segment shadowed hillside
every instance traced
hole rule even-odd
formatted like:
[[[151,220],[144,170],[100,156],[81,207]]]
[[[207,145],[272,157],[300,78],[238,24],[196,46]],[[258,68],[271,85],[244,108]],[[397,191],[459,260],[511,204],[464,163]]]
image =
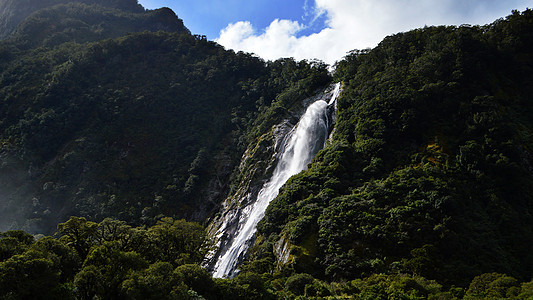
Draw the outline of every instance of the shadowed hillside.
[[[289,105],[330,81],[325,65],[285,60],[267,63],[248,54],[226,51],[222,47],[199,36],[192,36],[172,11],[167,9],[135,13],[93,5],[72,3],[39,10],[23,21],[11,36],[0,44],[2,73],[0,78],[2,162],[0,173],[3,213],[2,228],[24,228],[33,232],[52,232],[59,221],[73,214],[97,219],[112,216],[135,223],[153,223],[158,216],[171,215],[201,221],[211,214],[229,189],[230,176],[240,157],[248,126],[257,114],[257,106],[272,104],[278,94],[285,90],[284,105]],[[286,115],[279,106],[275,119]],[[262,118],[264,124],[272,124],[272,117]]]
[[[33,13],[42,9],[62,4],[73,3],[81,3],[89,5],[93,4],[109,8],[114,8],[133,13],[142,13],[145,9],[135,0],[71,0],[2,0],[0,3],[0,39],[6,37],[22,22]]]

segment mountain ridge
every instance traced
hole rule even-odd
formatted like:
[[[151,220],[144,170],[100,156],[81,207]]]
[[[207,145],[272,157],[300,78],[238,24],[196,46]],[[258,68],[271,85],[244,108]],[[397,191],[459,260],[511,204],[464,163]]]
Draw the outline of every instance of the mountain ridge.
[[[74,3],[94,4],[111,8],[117,8],[126,11],[137,13],[144,12],[144,8],[135,0],[112,0],[108,1],[102,0],[43,0],[39,1],[29,0],[3,0],[0,4],[0,40],[10,35],[13,30],[25,19],[33,13],[41,9],[54,6],[59,4]]]

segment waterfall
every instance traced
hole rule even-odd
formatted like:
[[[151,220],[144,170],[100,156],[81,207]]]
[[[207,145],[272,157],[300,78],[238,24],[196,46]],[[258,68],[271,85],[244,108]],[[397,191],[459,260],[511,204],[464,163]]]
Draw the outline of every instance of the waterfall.
[[[340,83],[337,83],[328,102],[322,99],[315,102],[310,105],[295,127],[288,133],[282,153],[270,179],[264,185],[258,194],[256,201],[247,208],[236,232],[231,242],[216,262],[214,269],[213,276],[218,278],[231,277],[236,273],[236,265],[243,259],[246,252],[253,242],[257,223],[262,219],[269,204],[278,194],[280,189],[290,177],[304,170],[314,157],[324,146],[328,137],[330,119],[328,111],[328,106],[334,105],[340,90]]]

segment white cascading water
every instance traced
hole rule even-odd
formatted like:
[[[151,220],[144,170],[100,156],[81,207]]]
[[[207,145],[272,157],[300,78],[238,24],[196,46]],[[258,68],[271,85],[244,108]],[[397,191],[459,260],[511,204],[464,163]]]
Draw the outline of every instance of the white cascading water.
[[[340,83],[337,83],[334,90],[329,103],[323,100],[319,100],[311,104],[299,121],[289,134],[282,154],[270,180],[263,186],[258,195],[257,200],[253,203],[245,221],[241,224],[229,246],[223,254],[217,261],[214,268],[213,276],[217,278],[230,277],[234,275],[236,266],[245,254],[250,245],[256,231],[256,226],[263,217],[269,204],[278,194],[280,189],[290,177],[304,170],[319,150],[323,148],[328,137],[329,127],[328,113],[327,109],[329,105],[333,104],[338,96],[340,89]]]

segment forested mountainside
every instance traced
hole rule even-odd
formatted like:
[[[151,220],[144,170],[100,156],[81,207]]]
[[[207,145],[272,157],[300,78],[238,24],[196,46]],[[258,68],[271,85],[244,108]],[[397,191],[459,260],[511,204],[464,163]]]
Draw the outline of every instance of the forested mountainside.
[[[374,49],[354,50],[338,63],[332,76],[323,62],[286,59],[266,62],[250,54],[230,51],[188,31],[170,9],[146,11],[135,1],[7,1],[0,1],[0,89],[0,212],[0,287],[0,298],[11,299],[315,299],[327,298],[368,299],[470,299],[503,298],[526,299],[533,297],[533,169],[532,165],[533,11],[517,12],[486,26],[428,27],[387,37]],[[206,229],[208,221],[243,183],[262,182],[250,170],[269,166],[263,149],[272,151],[276,126],[284,122],[294,125],[308,103],[302,103],[335,80],[342,83],[342,91],[337,103],[337,119],[330,139],[306,170],[288,180],[258,226],[258,237],[235,279],[213,278],[201,265],[214,244]]]
[[[248,54],[226,51],[222,47],[199,36],[192,36],[172,11],[165,9],[134,14],[94,5],[72,3],[40,10],[21,23],[11,36],[0,44],[1,62],[0,92],[1,106],[0,138],[2,142],[2,164],[0,172],[3,229],[23,228],[32,232],[53,233],[58,222],[74,215],[100,220],[106,217],[114,217],[137,224],[145,223],[152,224],[157,216],[168,215],[203,221],[225,196],[231,172],[237,163],[245,141],[245,127],[257,114],[257,107],[269,105],[273,102],[289,106],[306,94],[330,81],[325,65],[285,60],[267,63]],[[157,30],[162,28],[170,31],[152,33],[144,32],[113,39],[100,39],[142,30]],[[276,118],[287,116],[275,104]]]
[[[276,262],[288,264],[298,273],[304,272],[326,280],[347,280],[374,273],[407,273],[421,275],[443,283],[464,285],[479,273],[498,271],[529,281],[533,272],[533,172],[532,164],[533,62],[533,11],[517,12],[488,26],[429,27],[387,37],[374,50],[354,51],[338,64],[335,76],[344,86],[338,105],[338,118],[333,138],[327,147],[318,154],[310,168],[289,180],[279,195],[271,204],[258,228],[261,241],[248,268],[262,272],[275,270]],[[280,251],[287,246],[293,249],[284,258]]]
[[[119,9],[125,12],[134,13],[140,13],[144,12],[144,8],[138,4],[136,0],[43,0],[39,1],[31,0],[2,0],[0,3],[0,38],[4,38],[10,35],[15,28],[29,16],[33,13],[43,9],[49,8],[60,4],[79,3],[90,5],[94,4],[102,7]]]

